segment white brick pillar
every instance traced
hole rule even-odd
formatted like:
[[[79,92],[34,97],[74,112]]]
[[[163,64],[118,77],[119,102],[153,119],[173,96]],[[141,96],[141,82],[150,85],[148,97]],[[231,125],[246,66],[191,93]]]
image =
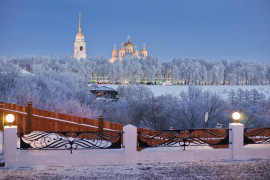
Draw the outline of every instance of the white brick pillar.
[[[5,126],[4,129],[4,152],[3,150],[5,165],[8,167],[12,166],[16,166],[17,160],[17,140],[18,142],[17,133],[17,126]]]
[[[134,126],[129,124],[123,127],[124,135],[123,141],[124,145],[124,154],[125,164],[134,164],[136,163],[137,147],[137,127]]]
[[[232,158],[235,159],[240,158],[242,154],[243,150],[244,132],[244,125],[240,123],[230,123],[229,125],[230,131],[229,138],[231,143],[230,145],[230,149],[232,149]]]

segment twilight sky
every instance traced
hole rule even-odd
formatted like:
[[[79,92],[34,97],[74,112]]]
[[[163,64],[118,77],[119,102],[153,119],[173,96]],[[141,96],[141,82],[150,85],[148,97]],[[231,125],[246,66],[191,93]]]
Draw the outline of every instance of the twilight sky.
[[[133,45],[138,45],[139,52],[145,42],[149,55],[159,57],[164,61],[179,57],[205,58],[209,60],[219,60],[226,58],[233,60],[237,59],[270,62],[270,0],[264,0],[148,0],[138,0],[134,1],[124,0],[51,0],[0,0],[0,55],[9,57],[31,55],[41,56],[45,55],[52,56],[56,55],[60,57],[73,56],[75,35],[78,31],[78,13],[82,12],[82,32],[85,36],[87,57],[94,57],[103,55],[110,59],[114,42],[120,47],[121,41],[125,42],[129,33]]]

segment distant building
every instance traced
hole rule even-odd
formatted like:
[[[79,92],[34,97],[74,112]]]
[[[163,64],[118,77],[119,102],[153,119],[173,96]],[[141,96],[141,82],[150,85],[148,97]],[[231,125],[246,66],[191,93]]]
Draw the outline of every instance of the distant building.
[[[90,90],[92,94],[96,95],[96,99],[103,100],[118,100],[119,98],[118,91],[112,88],[111,88],[104,86],[99,86],[94,88],[93,88]]]
[[[76,36],[74,46],[74,58],[79,60],[79,59],[83,58],[84,59],[87,57],[86,52],[86,44],[84,40],[84,36],[81,32],[81,12],[79,15],[79,31]]]
[[[140,58],[144,59],[146,58],[148,54],[147,55],[147,51],[145,47],[145,43],[143,46],[143,49],[141,51],[141,55],[140,57],[139,53],[137,49],[137,46],[135,46],[135,50],[133,52],[133,45],[130,41],[130,37],[128,35],[127,40],[128,40],[123,46],[123,42],[121,45],[121,48],[119,50],[119,54],[116,48],[116,45],[114,45],[114,49],[112,51],[112,58],[110,58],[110,62],[113,62],[117,60],[122,60],[122,57],[128,55],[132,55],[138,57],[140,60]]]

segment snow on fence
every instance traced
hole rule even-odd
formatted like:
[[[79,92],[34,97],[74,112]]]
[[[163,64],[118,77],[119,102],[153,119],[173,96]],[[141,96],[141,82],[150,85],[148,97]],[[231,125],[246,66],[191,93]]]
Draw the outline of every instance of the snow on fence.
[[[41,110],[41,109],[32,108],[32,102],[27,103],[27,106],[23,106],[1,102],[0,103],[0,118],[4,116],[4,114],[12,113],[15,117],[14,125],[18,126],[18,133],[24,132],[41,131],[51,132],[70,131],[77,131],[75,132],[84,131],[97,131],[101,130],[116,131],[122,131],[124,126],[120,124],[103,121],[103,117],[100,116],[99,120],[92,119],[86,118],[70,115],[58,113],[50,111]],[[0,129],[3,129],[3,126],[0,122]]]
[[[121,149],[110,149],[105,149],[103,146],[98,149],[81,148],[80,150],[74,150],[71,155],[69,151],[63,150],[22,150],[18,149],[17,126],[5,126],[4,131],[4,160],[7,167],[18,166],[41,166],[90,165],[111,165],[130,164],[152,162],[176,162],[187,161],[210,160],[222,160],[256,158],[270,158],[270,146],[269,141],[263,141],[267,143],[263,147],[259,146],[248,147],[244,145],[244,128],[243,124],[237,123],[231,123],[229,126],[229,148],[222,148],[218,149],[208,148],[202,148],[190,149],[184,150],[180,147],[163,147],[147,148],[140,151],[137,150],[138,140],[137,127],[130,125],[123,126],[123,145],[121,145]],[[59,142],[62,148],[64,146],[70,147],[76,138],[77,138],[79,144],[85,142],[88,144],[98,143],[110,145],[109,140],[104,138],[98,139],[101,141],[95,141],[95,137],[100,132],[89,132],[84,135],[83,131],[76,134],[53,134],[54,137],[48,137],[55,139],[51,142],[45,143],[46,139],[38,139],[32,138],[33,136],[46,137],[49,133],[37,133],[34,135],[28,135],[24,142],[26,146],[32,143],[33,147],[45,144],[45,148],[51,145],[50,143]],[[221,141],[227,138],[227,131],[208,130],[200,132],[195,130],[182,135],[182,139],[184,139],[193,132],[192,138],[199,138],[204,134],[209,137],[216,136],[212,141]],[[254,136],[266,139],[270,139],[269,133],[270,129],[268,128],[264,128]],[[178,133],[173,135],[170,132],[166,134],[165,141],[172,136],[181,137]],[[202,141],[209,142],[213,142],[205,137],[202,137]],[[119,138],[112,138],[114,142],[118,142],[119,146]],[[61,136],[65,136],[64,141],[62,141]],[[147,137],[154,136],[148,133]],[[109,132],[113,134],[117,132]],[[158,142],[163,142],[164,140]]]

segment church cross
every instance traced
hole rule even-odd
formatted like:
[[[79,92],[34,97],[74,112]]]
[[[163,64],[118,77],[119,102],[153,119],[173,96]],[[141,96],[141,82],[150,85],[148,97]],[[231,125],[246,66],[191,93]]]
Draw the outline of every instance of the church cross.
[[[143,47],[144,50],[146,46],[146,45],[144,42]]]

